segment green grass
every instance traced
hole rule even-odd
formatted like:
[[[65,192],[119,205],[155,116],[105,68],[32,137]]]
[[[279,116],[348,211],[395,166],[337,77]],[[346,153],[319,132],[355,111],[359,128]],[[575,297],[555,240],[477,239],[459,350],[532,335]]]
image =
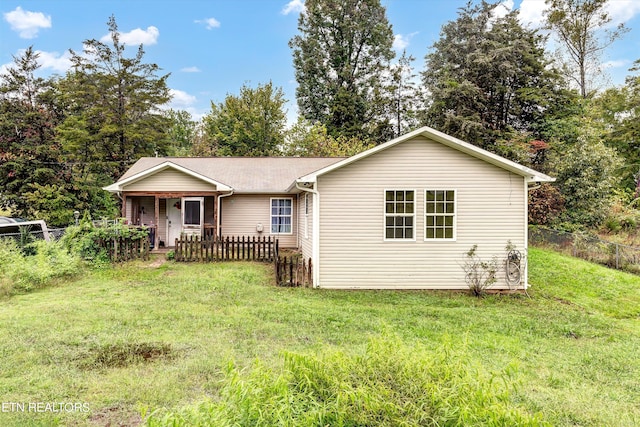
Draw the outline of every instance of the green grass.
[[[401,353],[413,347],[421,360],[449,347],[453,368],[479,370],[478,378],[501,378],[507,372],[510,379],[494,393],[508,392],[506,405],[554,425],[632,426],[640,423],[640,278],[544,250],[530,250],[530,296],[495,296],[477,299],[462,293],[415,291],[333,291],[274,287],[270,266],[244,263],[210,264],[145,263],[137,262],[90,272],[83,276],[28,293],[0,299],[0,394],[2,402],[55,402],[88,403],[89,412],[52,413],[0,412],[0,425],[129,425],[141,422],[141,414],[156,411],[154,420],[195,411],[200,402],[218,402],[229,390],[230,378],[278,382],[285,372],[299,372],[286,363],[295,355],[339,372],[349,360],[365,360],[373,343],[396,339]]]

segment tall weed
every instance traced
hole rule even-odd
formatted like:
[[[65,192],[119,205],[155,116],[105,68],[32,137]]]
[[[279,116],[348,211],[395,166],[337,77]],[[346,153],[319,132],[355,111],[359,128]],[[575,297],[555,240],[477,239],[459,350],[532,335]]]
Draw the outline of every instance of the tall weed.
[[[509,396],[516,384],[511,367],[500,374],[491,374],[470,362],[471,358],[464,348],[448,344],[436,350],[405,344],[398,338],[387,334],[370,340],[364,355],[353,355],[337,352],[316,356],[284,353],[284,371],[278,373],[257,362],[248,374],[231,365],[227,369],[219,401],[209,400],[173,413],[156,411],[147,418],[147,426],[229,426],[236,425],[269,426],[275,425],[290,426],[407,426],[412,425],[435,426],[502,426],[509,425],[530,426],[547,425],[539,415],[530,414],[515,405]]]
[[[0,239],[0,293],[7,295],[22,292],[27,292],[45,286],[54,278],[67,277],[74,275],[80,267],[80,261],[79,257],[67,251],[62,244],[55,242],[38,241],[30,244],[31,254],[25,254],[16,242],[11,239]]]

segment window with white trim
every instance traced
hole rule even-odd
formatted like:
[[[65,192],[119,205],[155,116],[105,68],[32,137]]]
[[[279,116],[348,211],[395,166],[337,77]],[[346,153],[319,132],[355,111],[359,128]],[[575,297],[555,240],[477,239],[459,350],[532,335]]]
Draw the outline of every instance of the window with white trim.
[[[415,240],[414,226],[415,222],[415,190],[385,190],[385,209],[384,213],[385,219],[385,227],[384,236],[385,240]]]
[[[292,204],[293,200],[292,198],[271,198],[271,234],[292,234],[292,226],[293,208]]]
[[[456,190],[425,190],[425,240],[454,240],[456,237]]]

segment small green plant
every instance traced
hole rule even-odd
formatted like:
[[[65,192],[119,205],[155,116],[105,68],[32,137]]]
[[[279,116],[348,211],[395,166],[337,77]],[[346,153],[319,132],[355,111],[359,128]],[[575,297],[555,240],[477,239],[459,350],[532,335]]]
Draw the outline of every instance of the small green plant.
[[[477,253],[477,245],[473,245],[471,249],[464,254],[464,260],[462,266],[465,276],[465,280],[471,293],[475,296],[480,296],[484,294],[486,289],[493,285],[497,280],[496,276],[498,269],[498,261],[495,256],[489,261],[481,259]]]
[[[26,292],[46,286],[53,279],[63,277],[70,277],[78,272],[80,265],[80,258],[68,251],[62,244],[55,242],[37,241],[29,244],[30,250],[26,255],[20,245],[12,239],[0,239],[0,293],[7,295],[22,292]]]
[[[176,251],[172,250],[166,253],[166,259],[171,261],[174,260],[175,260],[175,252]]]

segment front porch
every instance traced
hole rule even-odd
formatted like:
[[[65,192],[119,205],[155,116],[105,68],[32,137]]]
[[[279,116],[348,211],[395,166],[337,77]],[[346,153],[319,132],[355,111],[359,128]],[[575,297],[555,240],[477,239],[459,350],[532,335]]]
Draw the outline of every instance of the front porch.
[[[175,241],[183,236],[189,236],[193,235],[204,237],[218,235],[218,228],[219,192],[187,192],[175,193],[159,192],[155,193],[143,192],[122,192],[122,210],[121,215],[128,224],[146,226],[152,230],[153,251],[175,247]]]

